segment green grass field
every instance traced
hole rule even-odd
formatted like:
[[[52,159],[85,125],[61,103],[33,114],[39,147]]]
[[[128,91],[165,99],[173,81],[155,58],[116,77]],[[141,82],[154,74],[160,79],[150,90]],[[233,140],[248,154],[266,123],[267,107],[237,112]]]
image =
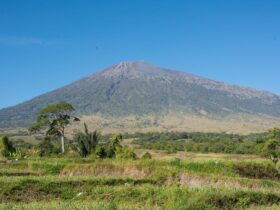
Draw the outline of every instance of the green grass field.
[[[153,152],[153,160],[120,160],[116,159],[98,160],[87,158],[68,157],[54,158],[32,158],[16,161],[2,162],[0,166],[0,209],[104,209],[223,209],[280,209],[280,174],[270,162],[256,156],[244,156],[217,154],[196,154],[180,153],[168,155],[162,152]],[[137,149],[138,155],[146,151]]]

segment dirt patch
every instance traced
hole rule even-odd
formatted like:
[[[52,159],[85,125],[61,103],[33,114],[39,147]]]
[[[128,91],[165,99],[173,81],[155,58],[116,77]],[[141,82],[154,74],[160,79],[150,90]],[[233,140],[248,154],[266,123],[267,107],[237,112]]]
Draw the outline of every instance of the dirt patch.
[[[60,175],[73,176],[86,176],[107,177],[117,177],[121,178],[123,177],[140,179],[138,178],[145,178],[150,174],[150,170],[148,169],[142,169],[135,167],[122,166],[106,165],[102,165],[100,166],[88,166],[84,167],[64,168],[60,173]]]
[[[260,164],[254,163],[245,163],[245,162],[241,164],[235,164],[234,163],[233,168],[237,174],[244,177],[260,179],[269,179],[279,181],[280,179],[280,174],[276,168],[275,166],[271,165]]]
[[[0,196],[0,201],[3,202],[9,202],[13,201],[18,202],[23,202],[27,203],[29,202],[36,201],[45,200],[51,197],[51,195],[50,195],[45,192],[39,191],[32,188],[31,187],[29,188],[24,189],[20,187],[18,188],[16,187],[10,191],[9,194],[6,193]]]
[[[38,173],[30,172],[0,172],[0,177],[3,176],[33,176],[31,175],[35,176],[39,174]]]
[[[256,182],[241,183],[240,181],[221,177],[214,178],[212,177],[208,177],[198,176],[191,174],[186,173],[182,173],[172,177],[171,177],[167,180],[167,184],[178,184],[195,188],[206,187],[217,187],[238,188],[261,188],[263,187],[260,183]]]

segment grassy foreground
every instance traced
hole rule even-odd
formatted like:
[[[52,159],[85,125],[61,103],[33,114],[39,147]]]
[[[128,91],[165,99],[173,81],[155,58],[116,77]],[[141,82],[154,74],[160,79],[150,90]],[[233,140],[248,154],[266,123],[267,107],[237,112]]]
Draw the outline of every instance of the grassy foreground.
[[[149,160],[102,160],[86,159],[63,157],[65,158],[36,158],[16,161],[4,162],[0,164],[0,209],[103,209],[219,209],[280,209],[280,177],[278,171],[266,160],[247,161],[222,159],[214,160],[201,159],[195,160],[165,159]]]

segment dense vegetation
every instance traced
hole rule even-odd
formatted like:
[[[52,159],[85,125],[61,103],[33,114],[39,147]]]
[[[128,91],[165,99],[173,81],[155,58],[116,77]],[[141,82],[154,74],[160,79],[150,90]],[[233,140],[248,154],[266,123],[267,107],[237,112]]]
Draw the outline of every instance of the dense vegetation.
[[[202,153],[250,154],[254,154],[269,158],[276,164],[280,155],[279,148],[280,138],[278,137],[280,130],[276,128],[266,133],[246,135],[219,133],[178,132],[156,133],[140,133],[130,134],[126,133],[122,135],[118,134],[118,135],[111,134],[101,135],[101,133],[96,131],[89,131],[87,127],[86,127],[84,132],[78,131],[71,138],[66,138],[66,153],[78,153],[81,157],[85,157],[89,155],[101,158],[130,157],[133,159],[138,158],[132,153],[134,153],[133,149],[124,147],[121,144],[122,139],[124,138],[129,140],[130,144],[135,145],[143,149],[160,150],[166,151],[169,153],[175,153],[179,151]],[[53,156],[60,155],[60,146],[59,139],[55,136],[48,136],[44,137],[37,137],[41,143],[36,146],[27,143],[17,138],[13,143],[19,153],[27,153],[36,151],[39,156]],[[126,153],[128,154],[116,155],[117,151],[119,153]],[[272,133],[276,130],[276,134]]]
[[[264,149],[266,140],[268,135],[267,133],[261,134],[254,134],[246,136],[236,134],[214,133],[188,133],[184,132],[180,133],[174,132],[168,133],[153,133],[139,134],[130,135],[130,137],[135,139],[133,143],[137,144],[146,149],[165,150],[170,152],[183,151],[193,152],[212,153],[219,153],[242,154],[264,154]]]

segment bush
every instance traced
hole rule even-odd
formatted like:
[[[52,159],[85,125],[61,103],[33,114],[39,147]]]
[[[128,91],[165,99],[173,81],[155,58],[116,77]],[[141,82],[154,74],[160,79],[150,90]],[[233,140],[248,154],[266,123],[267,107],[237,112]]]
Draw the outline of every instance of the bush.
[[[107,157],[106,149],[104,145],[99,145],[96,147],[95,154],[98,158],[99,158],[103,159]]]
[[[39,156],[42,157],[47,156],[51,156],[53,154],[58,154],[60,151],[60,149],[55,147],[52,143],[50,137],[45,137],[43,141],[40,143],[38,147],[39,147]]]
[[[280,175],[276,168],[273,164],[256,163],[244,162],[240,162],[239,164],[235,163],[233,166],[234,171],[241,176],[253,178],[264,179],[271,179],[278,180],[280,179]]]
[[[116,150],[116,158],[121,159],[128,159],[135,160],[137,159],[137,155],[135,154],[133,149],[126,146],[124,147],[118,147]]]
[[[147,160],[145,159],[152,159],[152,155],[148,152],[146,152],[146,153],[142,155],[141,159]]]
[[[117,148],[115,147],[110,143],[108,144],[97,145],[96,149],[95,150],[95,154],[97,157],[102,159],[107,158],[114,158],[116,156],[116,152]]]
[[[86,124],[84,124],[84,133],[82,132],[75,134],[74,139],[77,144],[76,149],[80,155],[82,157],[86,157],[92,153],[92,151],[94,151],[99,141],[99,137],[100,137],[99,133],[95,130],[94,132],[89,132],[88,128]]]
[[[22,159],[27,157],[27,150],[26,149],[18,148],[17,147],[16,151],[11,154],[11,158],[16,159]]]
[[[16,152],[15,147],[14,149],[13,145],[11,141],[10,142],[7,136],[4,136],[0,137],[0,151],[2,156],[6,157],[10,157],[12,154]]]
[[[116,157],[117,150],[122,148],[122,145],[121,147],[120,142],[122,139],[123,138],[121,134],[118,134],[108,143],[107,144],[97,145],[96,151],[95,153],[97,157],[102,158],[112,158]]]
[[[276,166],[278,162],[280,157],[280,141],[277,139],[270,139],[266,142],[265,146],[266,145],[265,149],[266,151],[266,155]]]
[[[264,149],[264,144],[267,134],[268,133],[258,134],[253,134],[246,136],[234,134],[218,133],[185,133],[170,132],[166,133],[138,133],[131,135],[128,134],[128,137],[136,139],[132,142],[141,146],[139,147],[145,149],[160,150],[164,150],[170,153],[175,153],[178,151],[199,152],[206,153],[219,153],[242,154],[260,154]]]

